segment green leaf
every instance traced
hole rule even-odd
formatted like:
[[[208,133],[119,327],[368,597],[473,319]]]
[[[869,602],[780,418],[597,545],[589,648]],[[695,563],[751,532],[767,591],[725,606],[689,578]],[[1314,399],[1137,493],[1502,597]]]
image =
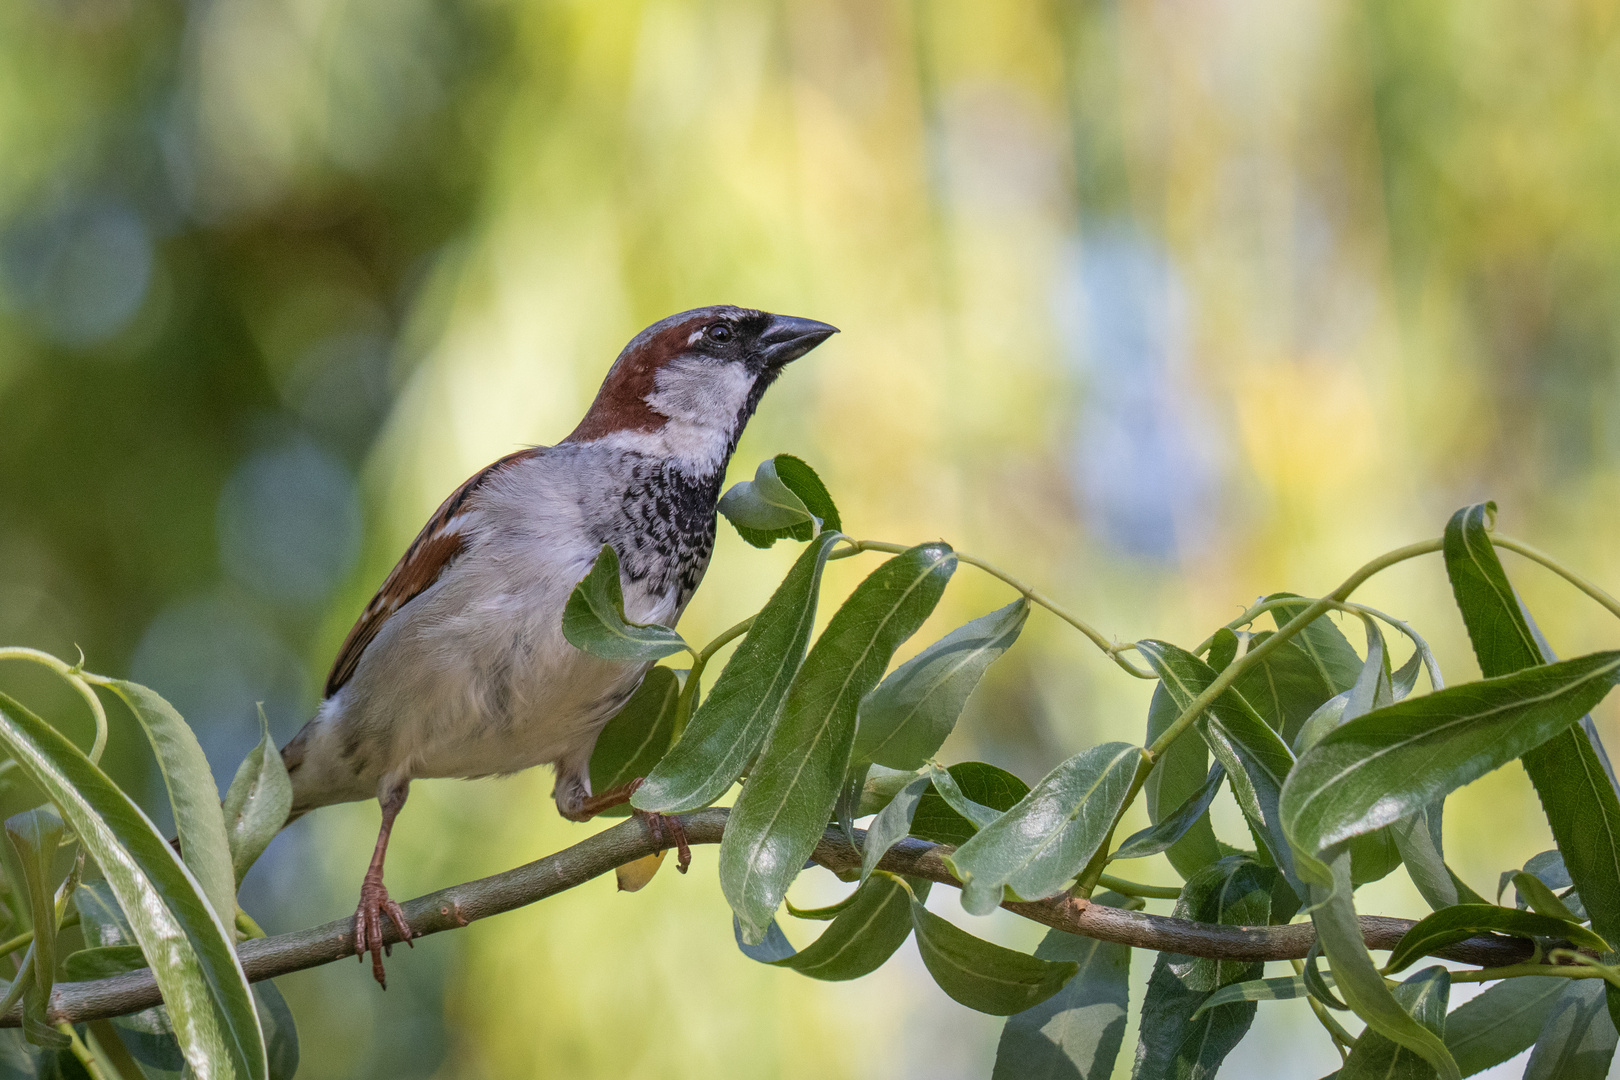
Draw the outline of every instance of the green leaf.
[[[789,887],[825,830],[849,764],[859,701],[879,681],[895,651],[931,614],[958,562],[947,544],[918,545],[884,563],[857,586],[828,624],[795,677],[777,725],[771,730],[727,823],[718,858],[722,890],[741,923],[746,941],[759,941]]]
[[[839,531],[841,527],[838,513],[825,487],[810,466],[796,457],[783,454],[760,463],[753,480],[736,484],[721,497],[718,507],[746,541],[756,547],[769,548],[777,539],[788,538],[807,542],[822,530]]]
[[[1124,1037],[1128,1015],[1130,948],[1124,945],[1092,939],[1055,929],[1049,931],[1034,954],[1037,960],[1076,964],[1079,972],[1048,1000],[1008,1017],[999,1042],[992,1080],[1109,1080]],[[1120,908],[1128,898],[1106,891],[1092,895],[1091,902]]]
[[[1213,1077],[1226,1056],[1248,1031],[1258,1006],[1252,1001],[1235,1001],[1206,1009],[1207,1001],[1224,986],[1251,981],[1264,974],[1262,962],[1220,962],[1160,952],[1149,981],[1141,1015],[1141,1027],[1133,1076],[1142,1080]],[[1177,918],[1231,925],[1271,922],[1270,887],[1278,873],[1242,856],[1227,856],[1189,878],[1173,911]]]
[[[1583,718],[1580,726],[1569,725],[1525,749],[1522,762],[1536,790],[1555,839],[1596,930],[1606,938],[1620,940],[1620,804],[1589,718]],[[1487,502],[1458,510],[1446,527],[1443,552],[1456,599],[1482,671],[1487,677],[1508,675],[1553,659],[1540,642],[1501,565],[1487,531],[1495,505]]]
[[[265,980],[252,985],[261,1025],[265,1032],[270,1080],[293,1080],[299,1064],[299,1046],[295,1020],[287,1003],[273,981]]]
[[[1459,882],[1444,863],[1442,851],[1441,815],[1443,803],[1437,802],[1414,815],[1392,824],[1388,828],[1413,883],[1432,909],[1437,910],[1462,902],[1475,902],[1480,899],[1470,889],[1465,897],[1458,889]]]
[[[1519,900],[1541,915],[1573,923],[1584,921],[1567,907],[1547,886],[1532,874],[1521,871],[1512,876]]]
[[[858,890],[855,890],[841,900],[829,905],[816,908],[804,909],[797,908],[791,900],[785,901],[785,906],[789,914],[798,919],[816,921],[831,921],[854,903]]]
[[[1080,969],[1075,961],[1050,961],[1011,950],[980,939],[927,910],[918,900],[911,900],[911,913],[919,951],[927,970],[950,998],[971,1009],[988,1014],[1006,1016],[1020,1013],[1054,996]]]
[[[648,776],[670,747],[678,699],[688,675],[686,671],[655,666],[651,668],[631,698],[607,724],[598,737],[590,761],[591,789],[599,794]],[[603,816],[626,816],[631,811],[627,803],[604,811]]]
[[[678,741],[649,774],[630,802],[634,807],[652,812],[680,813],[704,807],[725,794],[755,756],[776,721],[805,653],[815,618],[820,581],[828,553],[841,536],[825,531],[798,559],[760,612]]]
[[[1181,806],[1157,823],[1130,836],[1111,853],[1110,861],[1144,858],[1164,851],[1181,839],[1198,821],[1202,820],[1225,778],[1225,769],[1217,763],[1210,771],[1203,787],[1193,793]]]
[[[1228,856],[1188,881],[1175,908],[1175,917],[1196,922],[1230,925],[1266,925],[1272,921],[1272,888],[1278,872],[1243,856]],[[1200,958],[1172,955],[1169,964],[1171,972],[1190,989],[1208,992],[1238,982],[1251,980],[1261,974],[1263,967],[1252,962]]]
[[[184,863],[202,888],[204,897],[227,924],[234,919],[236,878],[232,866],[231,848],[217,789],[210,766],[193,732],[170,703],[146,686],[122,680],[109,679],[102,682],[131,709],[151,743],[169,797]]]
[[[1225,986],[1209,995],[1193,1014],[1193,1019],[1210,1009],[1234,1002],[1278,1000],[1288,1000],[1307,997],[1309,993],[1304,975],[1287,976],[1250,980]]]
[[[688,648],[676,630],[656,624],[639,624],[628,621],[625,614],[618,555],[610,544],[604,544],[590,571],[573,589],[565,606],[562,622],[564,637],[578,649],[604,660],[650,662]]]
[[[1606,1007],[1604,985],[1600,979],[1570,981],[1556,1001],[1544,1023],[1524,1072],[1524,1080],[1604,1080],[1609,1074],[1617,1043],[1617,1031]]]
[[[246,873],[286,823],[292,802],[292,785],[281,756],[270,734],[267,719],[261,706],[259,710],[262,739],[242,762],[227,792],[222,808],[236,885],[240,883]],[[233,898],[231,914],[234,919],[235,907]]]
[[[1306,855],[1405,818],[1570,727],[1610,690],[1620,667],[1620,651],[1593,655],[1411,698],[1347,722],[1329,733],[1303,754],[1284,788],[1281,805],[1289,836]]]
[[[773,966],[785,967],[810,977],[828,981],[841,981],[859,978],[877,969],[897,950],[911,932],[910,893],[898,877],[883,871],[877,871],[857,889],[849,906],[839,913],[812,944],[790,956],[770,961]]]
[[[966,761],[945,769],[954,785],[947,783],[943,787],[952,794],[949,800],[932,784],[924,793],[914,814],[911,829],[913,836],[933,842],[958,846],[966,842],[980,828],[975,819],[992,820],[994,816],[1009,809],[1029,793],[1029,786],[1014,774],[987,763]],[[980,808],[971,819],[953,808],[953,801],[957,806],[967,802]]]
[[[1306,720],[1328,700],[1341,691],[1328,682],[1321,666],[1302,647],[1297,639],[1290,639],[1241,673],[1233,686],[1270,726],[1290,744]],[[1274,635],[1272,630],[1254,634],[1248,645],[1250,652]],[[1342,638],[1334,627],[1332,632]]]
[[[1143,795],[1151,822],[1156,824],[1173,815],[1202,788],[1210,767],[1208,750],[1202,739],[1180,738],[1170,745],[1148,777],[1143,789]],[[1166,857],[1184,880],[1222,858],[1222,851],[1207,813],[1198,818],[1185,834],[1166,850]],[[1161,684],[1155,687],[1149,708],[1145,744],[1152,744],[1173,722],[1181,711],[1169,691]]]
[[[69,979],[75,981],[86,981],[100,979],[141,969],[149,966],[144,954],[137,945],[113,945],[83,949],[70,954],[63,960],[63,969]]]
[[[53,864],[63,832],[63,821],[52,809],[41,808],[13,816],[5,821],[5,833],[22,870],[27,905],[35,936],[27,955],[32,959],[32,982],[24,993],[24,1033],[28,1041],[43,1046],[65,1045],[64,1037],[48,1023],[45,1015],[56,969],[56,940],[58,921],[51,880]]]
[[[1463,940],[1477,933],[1494,932],[1529,938],[1566,939],[1577,946],[1605,953],[1609,947],[1598,935],[1576,923],[1532,912],[1489,904],[1459,904],[1431,913],[1408,930],[1396,945],[1385,968],[1386,972],[1396,972],[1438,949]]]
[[[1354,906],[1348,853],[1339,849],[1325,866],[1331,885],[1310,884],[1310,912],[1321,950],[1330,962],[1338,991],[1352,1010],[1369,1024],[1368,1031],[1377,1033],[1426,1059],[1443,1080],[1460,1080],[1460,1072],[1440,1036],[1413,1017],[1391,993],[1368,952]]]
[[[13,700],[0,694],[0,739],[31,780],[51,799],[102,872],[144,952],[154,963],[154,974],[187,1062],[202,1076],[262,1079],[268,1074],[263,1039],[249,989],[232,944],[232,935],[174,852],[141,811],[75,745]]]
[[[1324,612],[1290,640],[1304,652],[1315,669],[1322,689],[1329,697],[1347,690],[1353,686],[1365,664],[1329,615]],[[1272,612],[1272,617],[1279,627],[1305,611],[1313,601],[1291,593],[1279,592],[1263,597],[1261,603],[1296,598],[1298,603],[1279,604]]]
[[[925,791],[929,790],[932,781],[928,775],[918,777],[905,786],[873,820],[865,835],[861,876],[863,882],[870,876],[885,853],[911,830],[913,819]]]
[[[1436,1075],[1433,1066],[1418,1054],[1380,1035],[1376,1030],[1369,1028],[1357,1041],[1339,1076],[1339,1080],[1431,1080]],[[1449,971],[1436,965],[1414,975],[1393,990],[1395,1001],[1434,1036],[1443,1036],[1450,985]]]
[[[1292,855],[1284,834],[1279,808],[1280,793],[1294,763],[1292,751],[1241,696],[1228,689],[1204,710],[1196,725],[1202,737],[1227,773],[1239,805],[1276,862],[1292,882],[1295,878]],[[1183,712],[1216,677],[1216,671],[1192,654],[1166,642],[1147,640],[1137,643],[1138,650],[1160,676],[1163,686]]]
[[[1568,985],[1564,979],[1527,977],[1503,980],[1491,986],[1450,1013],[1446,1021],[1444,1038],[1463,1076],[1469,1076],[1506,1061],[1530,1047],[1536,1040],[1547,1017]]]
[[[926,770],[932,782],[932,789],[950,809],[968,823],[970,835],[995,821],[1004,812],[978,802],[966,795],[949,771],[930,761]]]
[[[1076,754],[1052,770],[1019,803],[986,825],[945,860],[963,884],[961,904],[970,914],[985,915],[997,909],[1009,887],[1018,898],[1037,899],[1059,892],[1067,881],[1082,871],[1106,840],[1144,756],[1142,748],[1116,741]]]
[[[1022,599],[964,625],[927,648],[890,674],[860,705],[855,758],[898,769],[915,770],[938,751],[960,717],[967,700],[990,664],[1014,643],[1028,616],[1028,600]]]

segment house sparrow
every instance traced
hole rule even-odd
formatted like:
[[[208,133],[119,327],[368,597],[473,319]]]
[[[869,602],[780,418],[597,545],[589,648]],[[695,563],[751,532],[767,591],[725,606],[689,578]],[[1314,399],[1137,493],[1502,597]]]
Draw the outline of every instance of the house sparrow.
[[[318,806],[377,797],[382,807],[381,827],[355,916],[356,955],[372,952],[373,974],[384,985],[382,919],[385,914],[408,943],[412,930],[382,883],[388,838],[413,778],[505,775],[547,762],[555,767],[554,800],[562,816],[579,822],[628,799],[630,788],[592,795],[588,766],[598,734],[637,689],[649,664],[596,659],[566,641],[560,628],[565,603],[606,542],[619,554],[626,616],[634,622],[675,625],[706,570],[715,537],[717,501],[727,462],[763,393],[787,365],[838,331],[826,323],[727,306],[690,310],[655,323],[634,337],[615,361],[584,419],[560,444],[510,453],[467,480],[438,508],[365,609],[337,655],[315,717],[281,750],[294,790],[290,820]]]

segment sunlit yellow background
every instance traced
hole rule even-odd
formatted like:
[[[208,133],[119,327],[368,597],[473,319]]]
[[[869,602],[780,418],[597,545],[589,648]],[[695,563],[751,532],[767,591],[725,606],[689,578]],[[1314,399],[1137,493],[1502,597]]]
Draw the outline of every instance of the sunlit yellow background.
[[[911,541],[943,537],[1043,586],[1112,636],[1194,643],[1265,591],[1323,592],[1382,549],[1437,534],[1456,506],[1495,497],[1504,530],[1558,553],[1602,582],[1620,584],[1620,8],[1591,0],[1254,0],[1248,3],[646,0],[12,0],[0,5],[0,634],[154,684],[194,721],[223,778],[255,738],[255,700],[284,740],[310,715],[330,656],[364,601],[442,495],[492,457],[566,434],[622,343],[647,322],[684,308],[723,301],[825,319],[844,330],[773,388],[741,444],[734,477],[776,451],[802,454],[822,472],[855,536]],[[986,1077],[1000,1026],[935,991],[910,946],[865,982],[824,985],[758,966],[736,952],[708,849],[691,872],[618,896],[609,880],[395,954],[386,996],[352,963],[281,979],[302,1027],[304,1077]],[[1039,613],[981,690],[945,757],[1001,763],[1029,779],[1094,741],[1140,738],[1148,693],[1053,618]],[[558,820],[539,772],[501,781],[417,784],[396,836],[388,877],[397,897],[504,869],[567,845],[589,829]],[[363,803],[316,813],[278,840],[248,881],[244,904],[274,933],[351,911],[378,811]],[[1453,798],[1446,826],[1451,862],[1480,891],[1549,843],[1530,786],[1513,766]],[[1453,682],[1478,674],[1433,556],[1376,578],[1364,598],[1426,630]],[[681,629],[700,640],[754,610],[793,554],[750,550],[723,526],[714,564]],[[1230,1076],[1316,1077],[1338,1063],[1303,1006],[1277,1003],[1226,1065]],[[1508,557],[1530,607],[1563,654],[1613,646],[1620,629],[1561,582]],[[965,568],[915,647],[1011,598],[1006,587]],[[1421,904],[1400,874],[1361,893],[1362,909],[1415,915]],[[120,777],[139,786],[149,765],[127,731],[113,748]],[[1002,917],[971,922],[979,933],[1029,948],[1037,930]],[[863,571],[851,559],[829,574],[833,597]],[[1144,881],[1174,880],[1156,859],[1128,868]],[[828,898],[837,884],[811,873],[798,889]],[[966,921],[945,889],[933,906]]]

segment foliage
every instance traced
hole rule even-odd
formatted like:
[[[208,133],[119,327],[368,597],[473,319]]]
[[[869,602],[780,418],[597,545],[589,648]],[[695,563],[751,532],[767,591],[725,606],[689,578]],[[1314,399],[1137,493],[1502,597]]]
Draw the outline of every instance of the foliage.
[[[690,651],[691,669],[656,667],[600,739],[590,769],[599,788],[644,778],[633,800],[644,811],[679,813],[710,805],[741,785],[722,837],[718,870],[741,950],[755,960],[829,982],[866,976],[911,939],[943,993],[970,1009],[1007,1017],[995,1075],[1110,1076],[1128,1016],[1130,947],[1052,930],[1033,956],[996,944],[927,908],[929,882],[884,868],[896,844],[928,844],[961,887],[961,907],[975,917],[1023,902],[1069,897],[1118,908],[1171,894],[1186,946],[1231,927],[1279,927],[1305,912],[1317,944],[1292,976],[1266,978],[1262,958],[1243,951],[1156,955],[1144,1000],[1134,1070],[1137,1080],[1213,1076],[1265,1002],[1307,1001],[1346,1060],[1341,1076],[1463,1077],[1533,1046],[1530,1076],[1603,1075],[1615,1048],[1613,947],[1620,932],[1620,826],[1620,802],[1588,712],[1620,677],[1620,652],[1556,660],[1515,596],[1495,549],[1524,546],[1493,533],[1490,504],[1459,510],[1442,537],[1376,558],[1326,598],[1271,594],[1192,649],[1157,640],[1112,647],[1075,617],[981,561],[936,541],[910,547],[849,538],[822,482],[798,459],[774,458],[721,504],[756,541],[806,544],[782,583],[758,614],[699,650],[668,629],[624,620],[616,553],[606,547],[569,602],[564,629],[577,648],[629,663]],[[273,986],[251,990],[233,949],[242,932],[233,891],[288,814],[288,780],[266,731],[221,801],[202,750],[183,719],[150,689],[90,674],[46,655],[13,648],[0,657],[37,661],[97,704],[98,735],[88,754],[22,705],[0,694],[0,740],[11,762],[0,781],[34,793],[39,806],[6,822],[11,857],[2,860],[5,951],[18,957],[3,1001],[22,1028],[5,1036],[8,1054],[42,1077],[80,1068],[98,1076],[287,1077],[296,1066],[296,1033]],[[986,668],[1014,644],[1033,606],[1052,608],[1138,677],[1158,680],[1142,745],[1113,742],[1078,751],[1033,785],[987,763],[936,760]],[[1516,757],[1527,761],[1559,847],[1504,873],[1492,904],[1446,867],[1439,824],[1447,795]],[[1355,587],[1390,564],[1441,551],[1485,678],[1447,687],[1426,641],[1402,621],[1348,600]],[[107,738],[98,689],[125,703],[154,751],[180,834],[174,847],[95,763]],[[98,978],[149,965],[165,1005],[111,1021],[54,1024],[47,1008],[54,982]],[[897,650],[919,630],[964,562],[1012,582],[1021,598],[946,635],[884,677]],[[1412,925],[1381,967],[1371,957],[1355,907],[1355,888],[1403,865],[1434,911]],[[872,816],[847,898],[811,911],[785,903],[786,892],[830,827],[856,840],[853,819]],[[1390,975],[1480,934],[1525,941],[1530,962],[1474,972],[1427,967],[1397,984]],[[889,554],[813,633],[825,564],[872,551]],[[1186,885],[1169,893],[1103,874],[1107,865],[1167,853]],[[1252,849],[1222,842],[1207,814],[1223,788],[1242,810]],[[1490,980],[1495,987],[1447,1015],[1451,982]],[[1120,841],[1117,826],[1144,793],[1155,823]],[[811,945],[796,950],[776,919],[826,923]],[[1620,605],[1545,555],[1530,553],[1620,615]],[[706,696],[700,676],[722,646],[742,638]],[[1359,654],[1330,619],[1335,612],[1360,622],[1368,645]],[[1411,659],[1396,668],[1382,626],[1412,642]],[[1350,1008],[1367,1024],[1353,1039],[1328,1011]]]

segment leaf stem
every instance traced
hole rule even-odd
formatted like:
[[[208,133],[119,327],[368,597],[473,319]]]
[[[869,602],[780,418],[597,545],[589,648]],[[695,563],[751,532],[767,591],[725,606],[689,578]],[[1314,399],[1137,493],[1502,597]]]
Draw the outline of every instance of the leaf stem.
[[[1513,551],[1538,563],[1562,577],[1615,615],[1620,617],[1620,601],[1586,578],[1540,550],[1512,538],[1493,533],[1489,536],[1494,545]]]
[[[975,567],[997,578],[1017,591],[1033,604],[1044,608],[1078,630],[1093,642],[1106,656],[1127,673],[1144,680],[1156,680],[1157,676],[1133,664],[1121,654],[1134,648],[1134,644],[1121,644],[1110,641],[1093,627],[1037,589],[985,560],[958,550],[954,552],[959,561]],[[850,547],[830,555],[832,559],[847,557],[867,550],[899,555],[910,549],[906,546],[887,542],[862,540],[850,540]]]
[[[1603,978],[1619,986],[1620,973],[1614,969],[1595,965],[1526,963],[1495,968],[1489,968],[1467,971],[1451,971],[1450,976],[1451,982],[1485,982],[1524,976],[1550,976],[1574,979]]]
[[[0,647],[0,660],[18,659],[31,661],[47,667],[67,681],[84,699],[89,707],[95,724],[95,736],[88,756],[93,763],[98,763],[105,748],[108,736],[108,722],[105,709],[90,683],[105,681],[100,677],[82,671],[82,661],[77,665],[70,665],[49,653],[25,647]]]
[[[757,616],[752,615],[722,632],[699,651],[693,652],[693,662],[677,700],[676,711],[672,726],[671,744],[678,740],[689,720],[702,673],[710,660],[720,648],[746,633],[751,627]]]
[[[1355,1040],[1348,1032],[1316,997],[1307,993],[1307,1000],[1315,1016],[1330,1036],[1341,1058],[1341,1063],[1346,1062]],[[1294,959],[1290,961],[1297,975],[1303,976],[1305,968],[1304,960]]]
[[[1179,899],[1182,891],[1179,887],[1166,887],[1149,885],[1133,882],[1107,874],[1101,874],[1097,880],[1097,885],[1128,896],[1161,899]]]

